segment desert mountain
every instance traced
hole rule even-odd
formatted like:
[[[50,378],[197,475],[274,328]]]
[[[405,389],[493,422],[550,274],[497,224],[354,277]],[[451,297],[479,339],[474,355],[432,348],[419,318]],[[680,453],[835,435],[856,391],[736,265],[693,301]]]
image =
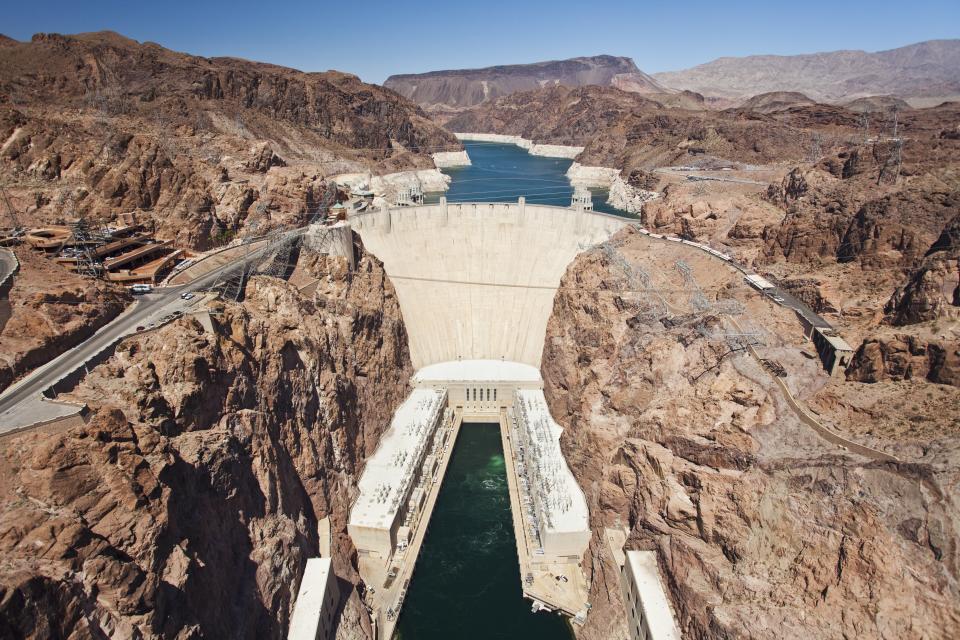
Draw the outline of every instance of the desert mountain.
[[[346,171],[371,170],[381,173],[433,167],[429,149],[459,147],[454,137],[429,120],[419,107],[392,92],[340,72],[311,73],[233,58],[204,58],[171,51],[153,43],[138,43],[113,32],[74,35],[38,34],[29,42],[3,41],[0,52],[0,175],[27,224],[44,224],[75,214],[106,221],[118,211],[140,210],[161,237],[197,248],[209,248],[238,232],[249,223],[274,224],[315,209],[327,176]]]
[[[960,40],[933,40],[881,52],[839,51],[789,56],[760,55],[744,57],[725,57],[685,70],[653,74],[656,82],[669,88],[695,91],[708,96],[739,98],[776,91],[798,91],[818,101],[843,101],[876,94],[894,94],[905,98],[926,99],[918,102],[925,104],[946,98],[960,96]]]
[[[386,80],[385,86],[429,109],[436,110],[459,110],[520,91],[524,91],[551,85],[574,87],[589,85],[616,86],[621,89],[642,93],[661,93],[665,90],[648,75],[639,70],[631,58],[605,55],[526,64],[506,65],[475,69],[435,71],[421,74],[393,75]]]

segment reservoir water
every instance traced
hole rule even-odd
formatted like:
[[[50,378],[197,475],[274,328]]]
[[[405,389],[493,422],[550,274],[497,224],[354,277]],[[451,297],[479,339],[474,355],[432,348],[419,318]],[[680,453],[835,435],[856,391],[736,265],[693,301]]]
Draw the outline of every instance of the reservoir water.
[[[399,620],[396,636],[402,640],[483,640],[506,639],[541,640],[572,640],[573,636],[567,621],[556,613],[531,613],[531,603],[523,598],[511,515],[504,457],[498,424],[465,424],[461,428]]]
[[[528,203],[564,206],[570,206],[573,189],[565,175],[573,161],[568,159],[533,156],[519,146],[509,144],[477,142],[463,142],[472,162],[471,166],[446,169],[442,171],[453,179],[446,194],[438,193],[426,194],[426,202],[435,202],[444,194],[449,202],[515,202],[519,196],[525,196]],[[629,217],[636,217],[606,204],[608,193],[604,190],[592,189],[594,210]]]

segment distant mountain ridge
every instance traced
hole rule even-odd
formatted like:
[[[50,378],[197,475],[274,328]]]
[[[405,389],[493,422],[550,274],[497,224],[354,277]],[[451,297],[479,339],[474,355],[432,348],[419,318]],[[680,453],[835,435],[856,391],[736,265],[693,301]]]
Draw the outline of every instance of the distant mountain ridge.
[[[652,74],[655,81],[673,90],[691,90],[707,96],[737,99],[764,93],[787,91],[800,92],[819,102],[833,102],[875,95],[894,95],[906,98],[948,99],[960,96],[960,39],[927,41],[875,53],[849,50],[787,56],[761,55],[742,57],[725,57],[684,70]]]
[[[561,85],[573,88],[588,85],[613,86],[636,92],[660,93],[666,91],[650,76],[642,72],[629,57],[600,55],[526,64],[504,65],[475,69],[445,70],[416,74],[392,75],[385,81],[384,86],[397,92],[426,108],[434,110],[463,110],[520,91],[526,91],[552,85]]]

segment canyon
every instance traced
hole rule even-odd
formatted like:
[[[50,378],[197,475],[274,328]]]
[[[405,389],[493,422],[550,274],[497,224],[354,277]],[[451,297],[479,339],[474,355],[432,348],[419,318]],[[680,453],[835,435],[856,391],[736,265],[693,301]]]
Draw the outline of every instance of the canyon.
[[[347,510],[363,460],[373,450],[393,408],[404,398],[411,369],[405,331],[394,292],[380,265],[357,244],[357,268],[351,272],[347,260],[303,253],[300,266],[324,283],[311,297],[274,278],[255,278],[249,283],[244,303],[224,303],[214,312],[211,332],[189,317],[121,343],[112,359],[92,371],[70,396],[92,408],[86,425],[67,430],[35,431],[3,440],[1,543],[4,558],[0,575],[0,629],[5,637],[191,637],[284,638],[297,582],[307,558],[318,555],[319,521],[330,518],[334,566],[340,580],[358,582],[344,534]],[[346,593],[339,637],[369,638],[369,622],[355,589]]]
[[[627,58],[602,57],[392,78],[384,89],[339,72],[311,73],[229,58],[199,58],[102,32],[72,36],[39,33],[29,44],[0,38],[0,172],[21,219],[44,225],[80,215],[105,223],[133,210],[163,238],[200,252],[296,225],[371,188],[379,193],[367,212],[349,211],[349,256],[303,243],[283,276],[253,275],[200,312],[130,336],[59,398],[87,406],[83,420],[0,437],[0,636],[21,638],[285,638],[307,559],[329,554],[339,590],[336,638],[376,638],[373,595],[347,524],[365,469],[405,398],[431,384],[430,364],[523,363],[536,374],[565,460],[587,502],[591,539],[581,567],[589,583],[590,613],[573,628],[578,640],[615,640],[628,635],[619,572],[604,535],[623,531],[628,549],[655,551],[672,615],[685,638],[951,638],[960,634],[960,333],[960,102],[913,110],[892,99],[871,99],[875,112],[826,102],[868,93],[855,83],[822,92],[798,80],[741,95],[737,72],[716,93],[737,103],[729,108],[684,89],[680,76],[647,77]],[[85,339],[131,304],[128,291],[72,273],[21,245],[0,331],[0,387]],[[461,141],[519,145],[544,163],[573,161],[566,173],[536,175],[545,184],[606,188],[621,217],[534,202],[502,178],[499,202],[449,202],[441,194],[472,161]],[[759,272],[821,315],[854,346],[850,364],[833,377],[824,371],[797,313],[744,282],[744,270]],[[949,80],[931,72],[914,86],[870,85],[869,90],[934,97],[951,93]],[[396,208],[386,198],[411,185],[435,187],[435,202]],[[919,54],[951,59],[949,45],[927,43]],[[678,239],[718,248],[744,269]],[[451,395],[465,393],[463,377],[444,381]],[[723,64],[690,76],[710,79]]]

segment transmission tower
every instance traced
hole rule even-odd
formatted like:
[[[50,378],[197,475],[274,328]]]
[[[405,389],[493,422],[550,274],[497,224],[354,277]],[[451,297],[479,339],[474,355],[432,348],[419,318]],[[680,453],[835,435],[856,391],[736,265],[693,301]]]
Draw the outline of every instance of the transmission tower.
[[[868,107],[864,106],[859,119],[860,128],[862,129],[863,133],[863,142],[866,143],[869,138],[869,112]]]
[[[71,241],[74,245],[75,271],[81,275],[91,277],[100,277],[103,272],[103,265],[94,255],[91,248],[104,240],[101,235],[91,230],[88,221],[84,216],[80,216],[77,220],[70,225],[71,231]]]
[[[881,167],[877,180],[878,186],[885,181],[895,184],[899,181],[902,165],[902,153],[903,139],[899,134],[899,109],[895,106],[890,109],[890,117],[891,135],[888,141],[891,145],[890,151],[884,163]]]
[[[11,235],[15,237],[20,235],[23,233],[24,229],[20,222],[19,215],[10,198],[6,190],[3,186],[0,186],[0,196],[7,211],[11,226]]]
[[[691,293],[690,304],[695,313],[705,313],[711,309],[712,305],[703,293],[698,284],[689,265],[684,261],[680,259],[675,261],[675,267],[683,278],[685,286]]]
[[[611,240],[600,245],[609,264],[622,272],[625,282],[625,290],[635,292],[639,291],[649,294],[641,297],[638,304],[644,307],[637,317],[643,322],[648,323],[658,321],[670,315],[669,307],[658,289],[654,286],[649,273],[641,267],[630,264]]]

